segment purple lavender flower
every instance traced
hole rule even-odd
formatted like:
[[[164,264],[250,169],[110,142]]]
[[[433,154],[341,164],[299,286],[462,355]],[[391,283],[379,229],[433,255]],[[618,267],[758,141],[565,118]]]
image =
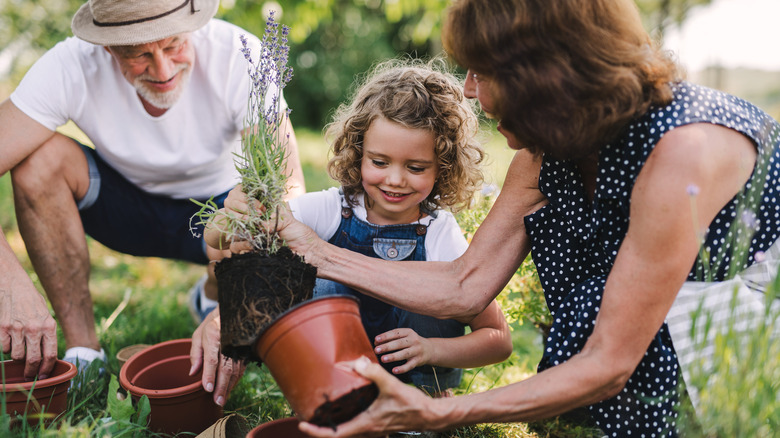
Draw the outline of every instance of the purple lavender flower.
[[[759,221],[756,214],[750,209],[747,209],[742,212],[740,219],[743,224],[748,228],[756,231],[759,227]]]
[[[290,29],[286,26],[280,26],[275,22],[273,10],[267,18],[265,31],[262,36],[260,53],[257,61],[253,62],[250,50],[245,37],[241,36],[242,47],[241,51],[248,62],[248,71],[251,82],[249,116],[256,126],[261,120],[266,124],[276,124],[281,117],[278,113],[281,102],[281,94],[282,90],[292,78],[292,68],[287,65],[289,54],[288,37]]]

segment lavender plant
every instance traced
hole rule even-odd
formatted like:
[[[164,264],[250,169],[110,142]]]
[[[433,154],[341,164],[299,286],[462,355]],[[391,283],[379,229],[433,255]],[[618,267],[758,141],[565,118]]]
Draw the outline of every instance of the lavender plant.
[[[284,132],[285,122],[289,116],[290,108],[280,112],[282,92],[292,77],[292,68],[287,64],[289,52],[288,40],[289,28],[276,22],[272,11],[267,19],[259,58],[254,60],[245,36],[241,36],[242,52],[248,64],[247,69],[250,79],[250,89],[241,145],[241,154],[236,154],[235,160],[242,188],[248,199],[259,202],[249,202],[249,211],[247,215],[240,217],[217,208],[213,201],[202,203],[195,201],[202,208],[196,215],[200,220],[199,225],[210,223],[231,240],[249,241],[256,251],[272,254],[285,244],[272,226],[269,230],[262,224],[270,223],[277,214],[287,190],[287,166],[289,133]]]

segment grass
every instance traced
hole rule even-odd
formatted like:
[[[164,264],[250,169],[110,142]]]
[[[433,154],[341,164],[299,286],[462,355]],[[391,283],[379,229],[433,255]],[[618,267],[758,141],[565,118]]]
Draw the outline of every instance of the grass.
[[[70,392],[68,408],[64,415],[48,427],[27,427],[9,429],[9,416],[0,415],[0,436],[117,436],[117,430],[129,435],[154,436],[151,432],[137,426],[117,422],[108,405],[110,377],[119,375],[119,364],[114,354],[124,346],[135,344],[152,344],[167,340],[190,337],[195,327],[187,309],[187,291],[203,273],[203,267],[180,262],[153,258],[138,258],[117,253],[88,238],[92,270],[90,286],[95,309],[98,336],[108,356],[105,375],[98,377],[93,369],[82,384]],[[523,318],[523,309],[511,306],[520,289],[533,283],[533,273],[526,268],[516,279],[514,289],[503,292],[501,301],[512,321],[514,352],[510,359],[500,364],[466,371],[459,393],[482,391],[523,379],[535,372],[535,366],[541,356],[542,344],[539,332],[530,320]],[[265,368],[251,365],[228,399],[226,413],[235,412],[247,418],[252,426],[267,421],[292,415],[289,406]],[[548,421],[526,424],[483,425],[461,428],[445,435],[449,437],[586,437],[601,435],[582,421],[555,418]],[[335,185],[324,172],[328,149],[319,132],[298,130],[297,134],[308,190],[319,190]],[[38,289],[42,289],[31,265],[16,227],[9,174],[0,177],[0,223],[12,248]],[[500,139],[491,137],[487,147],[490,158],[488,167],[492,182],[500,186],[512,155]],[[486,211],[484,207],[459,218],[469,234]],[[59,332],[59,358],[64,354],[64,340]],[[80,136],[71,125],[64,130],[69,134]]]

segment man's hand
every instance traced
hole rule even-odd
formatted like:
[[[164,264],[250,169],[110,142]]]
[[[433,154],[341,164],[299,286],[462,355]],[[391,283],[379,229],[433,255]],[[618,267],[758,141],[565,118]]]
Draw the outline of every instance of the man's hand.
[[[213,392],[214,402],[223,407],[230,392],[243,374],[246,367],[242,361],[235,361],[225,356],[220,353],[220,329],[219,306],[209,314],[195,331],[193,335],[190,356],[192,366],[189,374],[194,375],[203,367],[202,384],[206,392]]]
[[[0,289],[0,341],[4,355],[10,353],[10,358],[14,360],[25,360],[24,377],[32,380],[37,374],[40,379],[46,378],[56,362],[57,350],[56,323],[50,314],[43,296],[33,288],[33,292],[25,293],[19,292],[15,293],[6,289]]]

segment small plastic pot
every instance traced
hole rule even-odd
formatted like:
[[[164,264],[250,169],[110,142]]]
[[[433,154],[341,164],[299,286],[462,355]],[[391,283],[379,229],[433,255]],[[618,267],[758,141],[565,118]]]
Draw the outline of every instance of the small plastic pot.
[[[192,339],[180,339],[160,343],[146,348],[130,357],[120,370],[120,383],[132,396],[136,402],[143,395],[148,396],[151,410],[149,424],[149,429],[158,432],[172,434],[183,432],[199,433],[206,429],[223,415],[222,407],[214,403],[212,394],[205,391],[201,384],[201,372],[189,377],[190,364],[189,355]]]
[[[261,424],[250,431],[246,436],[246,438],[310,438],[312,436],[303,432],[298,429],[299,419],[292,417],[294,418],[284,418]]]
[[[376,357],[361,322],[357,298],[346,296],[328,296],[301,303],[279,316],[260,336],[255,346],[255,351],[267,367],[298,418],[322,426],[333,426],[349,420],[367,408],[377,396],[378,390],[375,384],[350,370],[334,366],[338,362],[354,360],[364,356],[377,363]]]
[[[25,362],[21,361],[6,361],[0,362],[0,378],[4,377],[0,394],[6,400],[6,413],[12,416],[21,415],[25,417],[30,424],[36,424],[41,416],[47,422],[64,412],[67,406],[67,392],[71,382],[77,373],[77,368],[71,363],[58,359],[48,378],[35,381],[27,381],[24,377]]]
[[[116,353],[116,357],[119,363],[120,367],[124,365],[128,361],[130,357],[143,350],[149,346],[148,344],[136,344],[134,345],[127,346],[121,349]]]

